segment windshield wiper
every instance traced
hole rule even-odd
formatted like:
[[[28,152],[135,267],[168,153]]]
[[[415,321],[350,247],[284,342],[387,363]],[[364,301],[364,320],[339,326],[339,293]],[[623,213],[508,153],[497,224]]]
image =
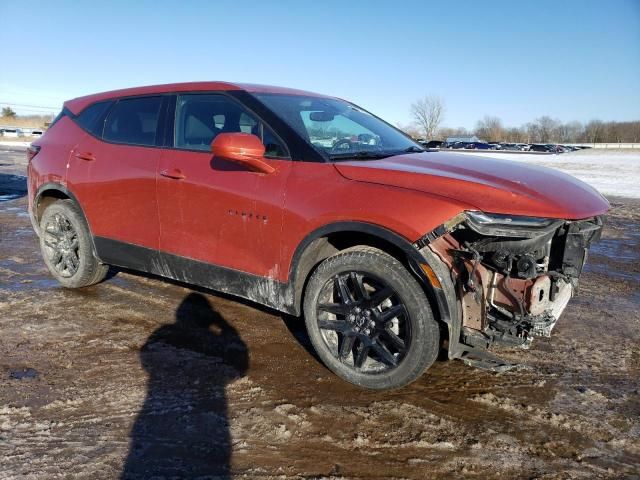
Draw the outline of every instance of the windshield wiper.
[[[335,160],[356,159],[361,160],[380,159],[388,157],[394,155],[395,153],[382,152],[370,151],[358,151],[354,152],[349,152],[334,154],[329,155],[330,159]]]

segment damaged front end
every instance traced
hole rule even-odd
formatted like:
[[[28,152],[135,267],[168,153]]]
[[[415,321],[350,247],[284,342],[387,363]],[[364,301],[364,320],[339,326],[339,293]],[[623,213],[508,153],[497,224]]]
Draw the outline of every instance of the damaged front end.
[[[448,266],[452,276],[461,323],[459,356],[474,350],[486,349],[494,343],[528,348],[534,336],[550,336],[552,330],[575,290],[591,244],[600,238],[603,222],[602,216],[576,221],[530,217],[524,217],[468,211],[463,213],[421,238],[415,245],[425,254],[426,248]]]

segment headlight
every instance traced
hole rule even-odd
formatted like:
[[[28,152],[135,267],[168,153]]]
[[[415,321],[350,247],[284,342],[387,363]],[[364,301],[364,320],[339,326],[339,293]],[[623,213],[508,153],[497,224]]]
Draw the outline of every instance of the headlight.
[[[534,217],[518,216],[488,213],[476,211],[466,211],[466,222],[467,226],[481,235],[496,236],[521,237],[526,238],[536,237],[554,230],[561,226],[565,220]]]

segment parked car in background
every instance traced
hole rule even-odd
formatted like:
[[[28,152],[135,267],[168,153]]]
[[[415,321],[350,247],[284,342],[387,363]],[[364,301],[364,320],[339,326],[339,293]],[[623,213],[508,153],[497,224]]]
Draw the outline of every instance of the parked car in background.
[[[35,129],[31,132],[31,136],[37,138],[41,137],[43,135],[43,131],[41,130]]]
[[[13,138],[22,137],[23,135],[23,131],[19,128],[5,128],[3,131],[3,135],[4,137]]]
[[[295,316],[303,316],[311,343],[326,366],[346,381],[371,389],[393,389],[414,381],[435,361],[442,347],[450,356],[481,366],[491,344],[527,347],[535,336],[549,336],[575,290],[591,243],[599,238],[608,202],[589,185],[552,169],[449,152],[428,152],[397,129],[358,106],[340,99],[287,88],[217,82],[203,82],[142,87],[70,99],[47,131],[28,148],[28,210],[49,272],[66,288],[86,287],[104,280],[111,265],[155,274],[238,296]],[[327,132],[340,132],[335,142],[326,143]]]
[[[579,148],[575,146],[571,145],[562,145],[562,148],[567,152],[571,152],[579,150]]]
[[[432,141],[424,142],[419,142],[426,148],[433,149],[437,148],[441,148],[444,142],[443,141],[435,140],[430,140]]]
[[[502,150],[502,144],[499,142],[488,142],[490,149],[495,150]]]
[[[531,145],[530,146],[530,151],[537,152],[543,152],[552,153],[552,150],[550,145],[544,144],[533,144]]]
[[[506,143],[502,145],[502,146],[504,150],[519,151],[529,151],[530,147],[530,145],[529,144],[519,143]]]
[[[486,150],[490,150],[491,148],[490,144],[479,142],[474,142],[472,143],[468,143],[463,147],[466,149]]]
[[[502,145],[502,149],[504,150],[515,151],[519,151],[522,149],[521,148],[518,144],[512,143],[506,143]]]

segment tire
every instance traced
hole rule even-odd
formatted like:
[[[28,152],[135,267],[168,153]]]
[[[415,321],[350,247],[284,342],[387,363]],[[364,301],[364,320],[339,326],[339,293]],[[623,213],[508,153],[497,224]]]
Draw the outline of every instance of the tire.
[[[108,265],[101,264],[95,256],[91,234],[83,214],[77,205],[72,200],[60,200],[49,205],[45,210],[40,221],[40,245],[43,258],[51,274],[64,286],[68,288],[77,288],[89,286],[102,281],[108,272]]]
[[[305,322],[310,339],[319,357],[328,368],[344,380],[361,387],[378,390],[394,389],[408,384],[417,379],[436,359],[439,351],[440,335],[438,326],[425,293],[416,280],[399,261],[379,249],[361,246],[345,250],[323,261],[310,277],[304,297]]]

